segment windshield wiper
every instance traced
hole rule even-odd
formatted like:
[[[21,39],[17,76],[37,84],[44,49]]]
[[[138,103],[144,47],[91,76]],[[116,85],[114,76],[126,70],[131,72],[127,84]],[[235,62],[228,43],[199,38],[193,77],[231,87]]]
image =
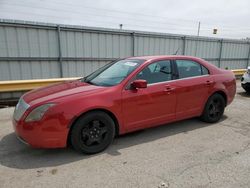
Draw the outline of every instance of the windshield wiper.
[[[90,85],[94,85],[98,86],[99,85],[89,80],[85,79],[85,81],[83,82],[90,84]]]
[[[94,84],[90,81],[90,80],[85,80],[84,82],[92,85],[96,85]]]
[[[85,82],[87,78],[88,77],[82,77],[81,80],[83,82]]]

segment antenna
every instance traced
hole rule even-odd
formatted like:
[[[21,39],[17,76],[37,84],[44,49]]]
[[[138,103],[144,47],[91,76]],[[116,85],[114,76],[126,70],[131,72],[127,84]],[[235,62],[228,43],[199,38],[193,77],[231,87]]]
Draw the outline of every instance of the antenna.
[[[174,54],[172,55],[177,55],[177,54],[179,50],[179,47]]]

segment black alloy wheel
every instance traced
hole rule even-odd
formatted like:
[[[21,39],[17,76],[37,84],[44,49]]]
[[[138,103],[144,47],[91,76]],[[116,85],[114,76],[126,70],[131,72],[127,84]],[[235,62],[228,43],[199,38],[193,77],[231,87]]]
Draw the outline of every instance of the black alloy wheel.
[[[81,133],[82,137],[81,138],[83,143],[87,146],[97,145],[100,144],[106,139],[107,135],[107,126],[105,124],[98,120],[94,120],[90,122],[84,127],[86,128],[83,128]]]
[[[225,100],[222,95],[216,93],[210,97],[209,98],[205,106],[203,113],[201,117],[202,120],[209,123],[214,123],[220,120],[224,113],[225,105]]]
[[[80,152],[88,154],[92,154],[100,152],[107,148],[112,142],[114,138],[115,134],[115,125],[113,120],[109,115],[104,112],[100,111],[95,111],[86,114],[79,118],[73,126],[72,128],[70,137],[72,146],[74,147],[74,149]]]

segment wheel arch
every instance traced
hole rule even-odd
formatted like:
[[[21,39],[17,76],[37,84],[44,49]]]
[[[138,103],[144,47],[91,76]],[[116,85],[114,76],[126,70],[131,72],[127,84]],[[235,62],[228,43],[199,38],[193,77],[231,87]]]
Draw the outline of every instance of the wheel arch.
[[[91,112],[103,112],[107,114],[111,117],[115,124],[115,136],[119,135],[120,130],[120,126],[117,118],[114,113],[113,113],[110,111],[106,109],[100,108],[95,108],[97,109],[92,109],[82,113],[79,115],[74,117],[71,122],[68,126],[69,130],[67,137],[67,145],[71,144],[70,143],[70,135],[73,128],[78,119],[83,116]]]
[[[214,92],[208,97],[210,97],[215,94],[219,94],[224,98],[225,102],[225,106],[227,106],[228,99],[227,96],[225,92],[221,90],[219,90]]]

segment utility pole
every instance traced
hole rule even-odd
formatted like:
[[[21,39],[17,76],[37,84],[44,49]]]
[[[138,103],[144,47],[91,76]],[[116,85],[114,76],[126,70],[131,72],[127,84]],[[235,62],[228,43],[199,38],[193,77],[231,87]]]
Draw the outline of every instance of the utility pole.
[[[201,24],[199,20],[198,26],[197,35],[196,41],[195,52],[195,57],[197,53],[198,42],[198,40],[200,33],[200,28]]]
[[[198,26],[197,37],[199,37],[200,31],[200,26],[201,24],[199,20]]]

